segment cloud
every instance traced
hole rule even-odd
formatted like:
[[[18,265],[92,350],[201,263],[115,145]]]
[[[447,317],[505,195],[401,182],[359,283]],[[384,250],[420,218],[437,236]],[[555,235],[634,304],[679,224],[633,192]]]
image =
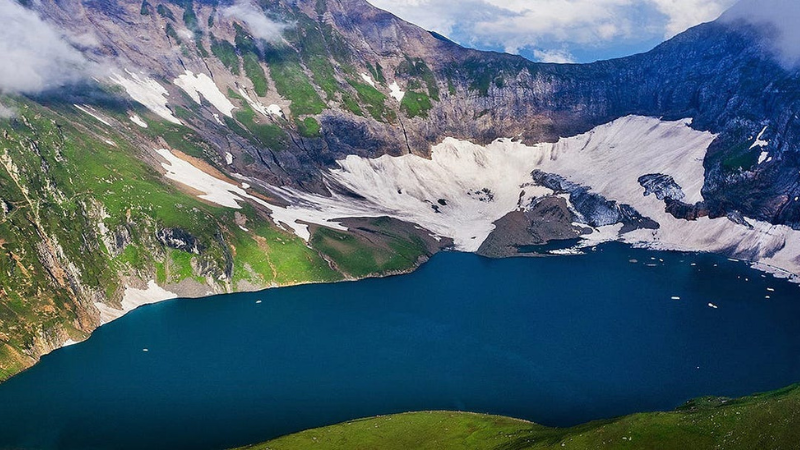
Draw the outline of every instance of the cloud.
[[[247,26],[248,30],[255,38],[262,39],[271,43],[277,43],[282,41],[283,32],[292,26],[289,24],[273,20],[266,16],[264,11],[247,0],[237,0],[234,4],[223,9],[221,12],[223,16],[240,20]]]
[[[795,68],[800,66],[800,18],[800,2],[796,0],[742,0],[723,15],[722,20],[729,22],[744,20],[760,28],[765,34],[769,48],[779,61],[787,68]]]
[[[44,21],[36,12],[26,9],[13,0],[0,0],[0,16],[2,23],[0,30],[0,92],[27,93],[36,93],[49,89],[60,87],[81,80],[86,74],[91,65],[80,52],[70,45],[65,35],[54,26]]]
[[[670,37],[694,25],[715,19],[736,0],[368,0],[374,5],[394,13],[411,22],[444,35],[462,44],[479,48],[520,53],[538,60],[555,55],[605,55],[616,48],[625,53],[648,50],[654,43]]]
[[[660,12],[668,18],[665,29],[665,37],[669,38],[697,24],[718,18],[726,9],[734,3],[730,0],[719,0],[715,1],[701,0],[649,0],[655,7]]]
[[[0,103],[0,119],[5,119],[10,118],[15,116],[16,114],[15,110]]]
[[[575,61],[574,56],[567,51],[563,50],[542,50],[534,49],[533,53],[536,59],[539,61],[547,63],[574,63]]]

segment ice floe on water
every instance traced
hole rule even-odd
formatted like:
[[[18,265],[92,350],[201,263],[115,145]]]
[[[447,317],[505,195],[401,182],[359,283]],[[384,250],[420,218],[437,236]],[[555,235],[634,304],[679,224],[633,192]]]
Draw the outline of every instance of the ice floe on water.
[[[109,79],[116,84],[124,88],[131,98],[166,120],[176,124],[181,124],[180,120],[173,116],[172,111],[167,107],[168,103],[166,97],[170,95],[167,90],[156,81],[144,75],[139,75],[130,71],[126,70],[127,77],[114,72]]]
[[[226,96],[222,93],[213,80],[208,75],[201,73],[196,75],[191,71],[187,70],[181,75],[173,81],[175,85],[184,90],[196,103],[201,104],[201,96],[213,106],[221,113],[232,118],[232,112],[235,107]]]

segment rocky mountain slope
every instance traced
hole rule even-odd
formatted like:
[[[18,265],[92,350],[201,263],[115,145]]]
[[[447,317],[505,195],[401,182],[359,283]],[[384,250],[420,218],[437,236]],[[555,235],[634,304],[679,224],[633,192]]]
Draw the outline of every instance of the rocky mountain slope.
[[[96,327],[141,304],[176,296],[196,296],[306,282],[332,281],[408,271],[440,249],[453,247],[498,256],[515,255],[519,246],[584,236],[590,242],[620,238],[639,244],[719,252],[768,264],[789,275],[800,273],[800,159],[798,155],[798,71],[780,65],[765,49],[767,33],[742,21],[723,21],[697,26],[643,55],[585,65],[536,64],[518,57],[466,49],[358,0],[266,0],[233,4],[211,0],[46,0],[27,5],[82,52],[92,69],[80,83],[29,95],[5,93],[0,101],[14,112],[0,121],[0,379],[14,374],[51,349],[84,337]]]

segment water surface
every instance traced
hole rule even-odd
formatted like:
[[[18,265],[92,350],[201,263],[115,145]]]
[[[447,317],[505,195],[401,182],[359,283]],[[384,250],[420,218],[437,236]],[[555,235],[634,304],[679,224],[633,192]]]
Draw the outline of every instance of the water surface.
[[[675,408],[692,397],[709,394],[735,396],[782,387],[800,380],[800,288],[721,257],[636,250],[620,244],[606,244],[583,256],[489,260],[470,254],[442,253],[411,275],[350,283],[306,286],[192,300],[177,300],[144,307],[96,331],[87,342],[56,351],[30,370],[0,385],[0,447],[75,448],[222,448],[259,441],[300,430],[366,416],[414,410],[443,409],[497,413],[560,426],[639,411]]]

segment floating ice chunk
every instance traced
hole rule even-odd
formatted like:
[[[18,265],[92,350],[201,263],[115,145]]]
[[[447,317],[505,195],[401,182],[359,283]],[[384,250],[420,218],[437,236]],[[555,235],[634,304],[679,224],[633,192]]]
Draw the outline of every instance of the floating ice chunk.
[[[715,309],[718,309],[718,306],[712,303],[708,303],[708,307]]]
[[[682,298],[679,296],[672,296],[671,299],[674,300],[679,300]]]
[[[202,73],[196,75],[191,71],[187,70],[181,75],[173,81],[175,85],[183,89],[196,103],[201,104],[201,96],[214,106],[219,112],[229,117],[232,117],[232,110],[236,108],[225,95],[220,90],[211,78],[207,75]]]

